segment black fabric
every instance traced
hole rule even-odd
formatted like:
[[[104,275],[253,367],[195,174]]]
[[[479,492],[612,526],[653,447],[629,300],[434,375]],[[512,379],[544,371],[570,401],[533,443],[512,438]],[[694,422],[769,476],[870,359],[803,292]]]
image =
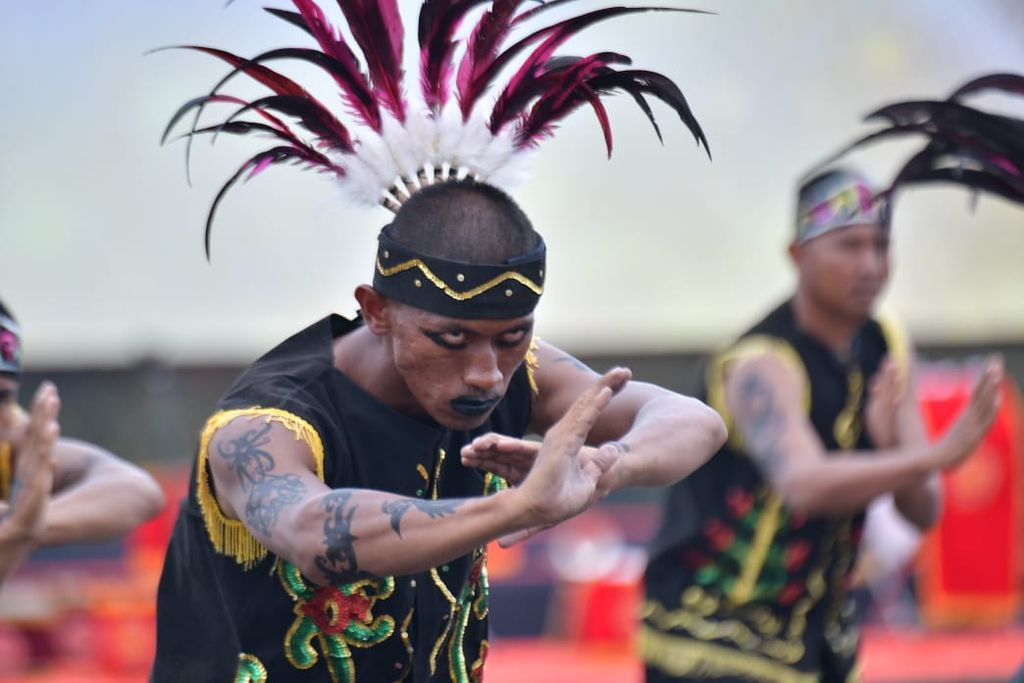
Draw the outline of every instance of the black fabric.
[[[390,237],[386,226],[380,233],[373,287],[389,298],[436,314],[463,319],[501,319],[522,317],[534,311],[543,289],[546,248],[542,240],[531,252],[499,265],[472,264],[425,256],[400,245]],[[476,288],[483,288],[479,293],[472,292]]]
[[[808,518],[790,513],[783,505],[778,511],[777,523],[752,592],[745,601],[734,600],[745,564],[750,561],[757,542],[757,530],[769,512],[774,495],[750,457],[739,448],[733,433],[729,442],[701,468],[669,489],[662,525],[651,546],[649,564],[645,577],[646,599],[644,628],[686,643],[700,642],[699,649],[726,663],[718,681],[738,674],[728,652],[741,652],[756,658],[778,673],[778,681],[799,673],[824,676],[823,680],[841,680],[854,664],[856,637],[845,589],[861,533],[864,512],[845,519]],[[838,451],[836,422],[850,400],[850,380],[860,373],[863,390],[855,406],[857,422],[861,424],[867,387],[889,349],[880,324],[869,320],[855,337],[850,358],[841,361],[823,343],[799,330],[789,301],[785,302],[740,337],[737,344],[760,336],[785,342],[795,351],[807,375],[812,398],[809,419],[828,451]],[[810,605],[790,653],[802,652],[802,656],[775,656],[767,641],[784,637],[795,620],[794,611]],[[744,628],[755,634],[742,644],[722,633]],[[856,450],[874,448],[862,428],[852,445]],[[824,580],[827,587],[821,598],[810,599],[815,576]],[[714,637],[711,629],[692,627],[694,621],[728,626]],[[778,636],[757,626],[767,623],[766,614],[779,623]],[[711,667],[695,670],[693,680],[716,676]],[[681,614],[683,619],[667,620],[652,612]],[[706,400],[708,393],[710,372],[705,378],[701,393]],[[648,680],[671,680],[663,671]],[[776,680],[775,675],[764,674],[754,680]],[[645,656],[653,671],[657,656]],[[706,598],[709,604],[700,608],[696,597]],[[690,589],[692,604],[687,605],[684,595]],[[685,620],[692,628],[679,625]]]
[[[325,481],[330,487],[375,489],[413,497],[427,497],[436,477],[439,499],[483,495],[485,480],[481,472],[463,467],[457,453],[476,434],[489,430],[520,437],[527,429],[532,401],[525,366],[515,374],[506,396],[486,423],[473,433],[448,431],[434,422],[417,420],[378,403],[333,366],[332,340],[355,329],[358,324],[333,315],[318,322],[282,343],[248,369],[222,399],[219,408],[277,407],[300,416],[316,429],[325,447]],[[157,652],[152,681],[224,682],[233,680],[242,654],[256,656],[268,670],[268,681],[332,681],[321,645],[314,639],[319,661],[306,670],[297,669],[287,658],[286,634],[296,620],[297,604],[286,591],[277,572],[280,560],[271,554],[247,572],[231,558],[217,553],[209,540],[198,504],[194,470],[190,495],[184,500],[170,543],[158,592]],[[464,556],[436,571],[453,596],[466,596],[478,603],[463,631],[456,625],[449,629],[451,606],[428,572],[394,579],[394,591],[388,598],[377,601],[372,610],[373,617],[389,616],[394,622],[394,633],[373,647],[349,647],[356,681],[449,681],[453,670],[470,669],[481,655],[481,643],[487,636],[486,591],[470,578],[472,556]],[[400,635],[402,622],[414,607],[408,630],[414,653],[408,653]],[[435,644],[445,633],[449,634],[437,651],[435,674],[431,674],[429,660]],[[449,661],[451,638],[462,638],[461,648],[452,648],[456,661]],[[449,455],[438,463],[440,448]],[[426,481],[417,466],[430,475]]]

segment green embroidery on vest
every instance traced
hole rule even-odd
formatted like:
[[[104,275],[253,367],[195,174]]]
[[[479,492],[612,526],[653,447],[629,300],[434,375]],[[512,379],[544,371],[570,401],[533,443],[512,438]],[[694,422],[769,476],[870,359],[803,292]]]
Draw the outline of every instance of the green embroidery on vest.
[[[266,669],[257,657],[243,653],[239,655],[239,665],[232,683],[266,683],[268,678]]]
[[[472,612],[482,619],[486,614],[486,602],[488,591],[486,572],[486,550],[482,548],[475,551],[469,577],[462,589],[454,607],[455,626],[449,642],[449,673],[453,683],[471,683],[471,678],[469,673],[463,648],[464,636]],[[481,600],[483,600],[483,614],[481,617]]]
[[[394,619],[388,615],[373,617],[372,609],[376,601],[390,597],[395,590],[394,578],[365,579],[346,584],[323,586],[307,585],[299,570],[291,563],[281,562],[278,569],[279,577],[285,589],[295,602],[294,611],[296,618],[285,637],[285,654],[294,667],[304,670],[313,667],[322,654],[333,680],[354,683],[356,674],[350,647],[368,648],[381,643],[395,633]],[[319,645],[319,654],[314,646],[314,639]]]

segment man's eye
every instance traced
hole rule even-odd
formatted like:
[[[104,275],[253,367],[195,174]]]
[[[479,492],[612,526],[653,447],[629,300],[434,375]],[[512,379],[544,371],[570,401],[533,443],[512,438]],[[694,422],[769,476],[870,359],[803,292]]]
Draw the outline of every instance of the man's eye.
[[[440,346],[451,349],[459,349],[464,347],[466,343],[466,336],[464,332],[458,331],[447,331],[443,332],[429,331],[424,330],[424,334],[434,342]]]
[[[506,347],[514,347],[522,343],[526,336],[526,332],[522,330],[501,335],[499,339],[499,344]]]

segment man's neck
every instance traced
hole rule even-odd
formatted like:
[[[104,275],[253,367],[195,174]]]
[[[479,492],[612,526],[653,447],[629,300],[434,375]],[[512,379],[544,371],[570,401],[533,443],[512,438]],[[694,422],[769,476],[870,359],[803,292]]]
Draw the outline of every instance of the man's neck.
[[[840,359],[849,358],[853,341],[865,321],[858,319],[854,320],[830,310],[818,304],[802,290],[798,289],[792,300],[793,313],[798,327],[805,333],[819,341],[833,352]]]
[[[395,369],[390,351],[383,339],[372,334],[364,325],[357,329],[333,340],[333,354],[334,366],[354,383],[381,403],[400,412],[413,416],[422,415],[422,410],[410,393],[405,383]]]

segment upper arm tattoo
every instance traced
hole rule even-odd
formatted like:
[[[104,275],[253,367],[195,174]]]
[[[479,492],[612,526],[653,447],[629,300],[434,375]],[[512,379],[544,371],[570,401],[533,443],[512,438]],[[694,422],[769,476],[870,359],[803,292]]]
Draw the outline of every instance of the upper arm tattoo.
[[[346,490],[335,490],[323,498],[322,506],[327,514],[323,525],[325,552],[314,559],[315,565],[331,583],[345,583],[359,577],[359,573],[354,543],[359,538],[352,533],[352,519],[359,505],[348,505],[353,492]]]
[[[738,405],[736,411],[736,416],[742,427],[743,437],[747,444],[749,453],[759,462],[766,474],[770,475],[777,471],[780,465],[781,454],[779,448],[779,443],[785,424],[785,418],[777,405],[773,388],[763,376],[754,372],[743,378],[738,389]]]
[[[425,500],[402,498],[383,502],[381,506],[382,512],[390,515],[391,527],[397,535],[401,537],[400,523],[403,516],[412,506],[432,519],[438,519],[454,513],[465,501],[460,499],[448,500]]]
[[[262,448],[272,441],[268,435],[272,424],[266,423],[261,427],[249,430],[239,437],[216,445],[219,455],[226,460],[238,479],[242,489],[247,495],[244,517],[250,527],[265,537],[270,538],[282,508],[299,502],[306,493],[306,485],[294,474],[274,474],[275,460],[272,454]]]
[[[589,373],[593,372],[591,368],[581,361],[570,355],[565,355],[554,360],[553,362],[571,363],[578,370]]]

